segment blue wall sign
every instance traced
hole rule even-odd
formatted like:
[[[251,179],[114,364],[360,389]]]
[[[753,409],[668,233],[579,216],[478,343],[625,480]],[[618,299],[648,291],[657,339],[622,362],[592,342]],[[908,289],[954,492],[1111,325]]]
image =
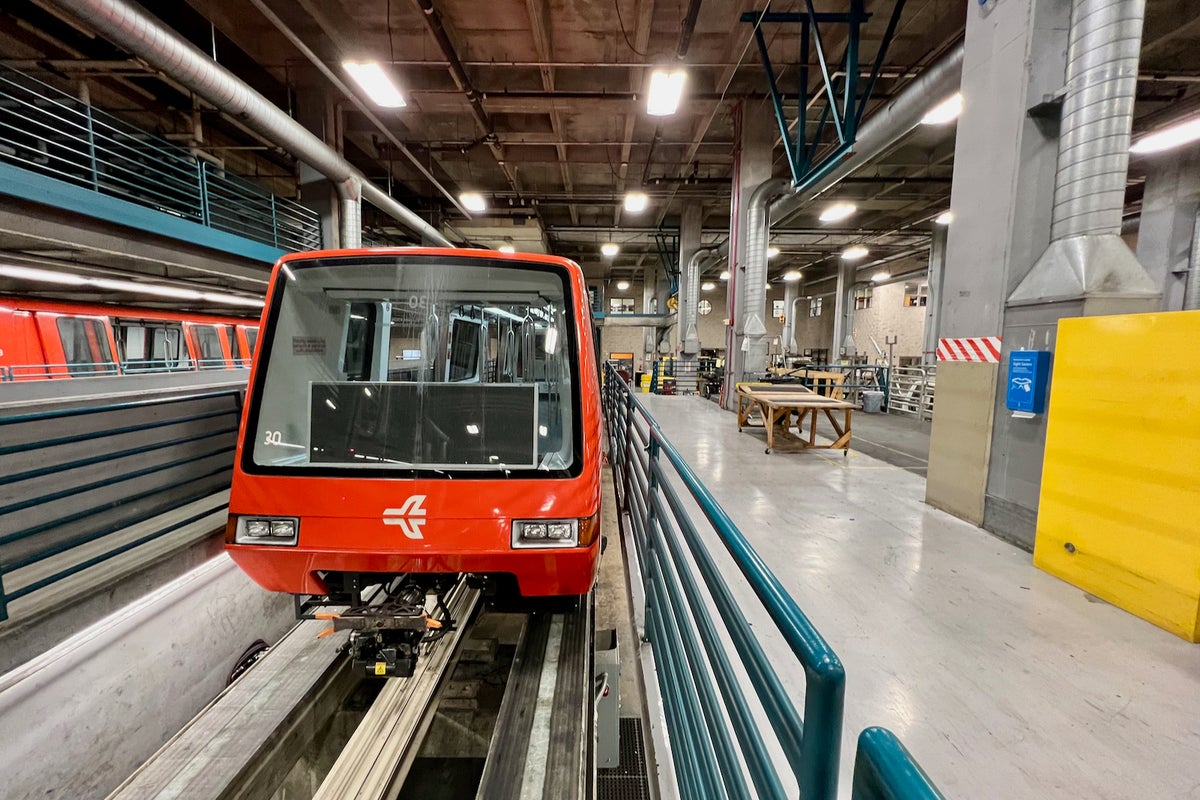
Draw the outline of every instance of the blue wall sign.
[[[1040,414],[1045,412],[1051,355],[1050,351],[1023,351],[1013,351],[1009,354],[1008,381],[1006,395],[1006,405],[1009,410],[1028,413]]]

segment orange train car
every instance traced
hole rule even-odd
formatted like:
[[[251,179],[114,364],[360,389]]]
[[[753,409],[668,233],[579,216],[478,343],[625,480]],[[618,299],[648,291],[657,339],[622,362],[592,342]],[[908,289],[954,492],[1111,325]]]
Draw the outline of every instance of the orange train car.
[[[507,584],[526,597],[586,595],[594,584],[600,552],[601,410],[590,307],[581,267],[558,257],[466,250],[411,248],[314,252],[286,256],[274,267],[264,315],[261,346],[251,372],[232,485],[226,549],[241,568],[267,590],[355,602],[358,590],[370,585],[397,587],[406,582],[434,593],[448,575],[466,574]],[[417,606],[426,592],[414,591],[407,596]]]
[[[258,334],[258,319],[254,319],[126,307],[0,297],[0,377],[16,381],[204,369],[226,369],[250,364]]]

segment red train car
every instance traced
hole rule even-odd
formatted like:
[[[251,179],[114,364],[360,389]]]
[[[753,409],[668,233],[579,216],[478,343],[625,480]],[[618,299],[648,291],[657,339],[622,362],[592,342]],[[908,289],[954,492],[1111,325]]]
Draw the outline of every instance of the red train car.
[[[249,365],[257,339],[259,322],[255,319],[62,302],[0,297],[0,379],[27,380],[205,369],[224,369]]]
[[[600,545],[601,408],[587,291],[581,267],[562,258],[465,250],[413,249],[308,252],[284,257],[274,270],[263,320],[262,345],[253,366],[241,429],[232,486],[226,549],[241,568],[266,589],[354,604],[365,586],[408,586],[411,611],[419,617],[426,592],[441,591],[447,577],[463,573],[513,583],[523,596],[563,596],[589,593],[596,575]],[[377,674],[406,674],[389,659]]]

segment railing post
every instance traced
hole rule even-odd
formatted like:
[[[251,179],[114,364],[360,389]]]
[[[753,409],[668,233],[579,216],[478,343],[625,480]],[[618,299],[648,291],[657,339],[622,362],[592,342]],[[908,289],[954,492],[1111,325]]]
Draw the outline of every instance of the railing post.
[[[82,102],[85,111],[88,152],[92,186],[93,190],[99,192],[98,167],[96,152],[92,107],[90,102],[90,98],[85,98]],[[82,85],[86,87],[86,83]]]
[[[8,619],[7,608],[7,600],[3,585],[3,574],[0,570],[0,622],[6,621]]]
[[[207,179],[207,172],[206,163],[203,159],[197,158],[198,183],[201,223],[206,226],[211,227]]]
[[[276,198],[273,193],[269,195],[270,201],[271,216],[272,234],[274,246],[278,248],[279,244],[278,227],[276,208]]]

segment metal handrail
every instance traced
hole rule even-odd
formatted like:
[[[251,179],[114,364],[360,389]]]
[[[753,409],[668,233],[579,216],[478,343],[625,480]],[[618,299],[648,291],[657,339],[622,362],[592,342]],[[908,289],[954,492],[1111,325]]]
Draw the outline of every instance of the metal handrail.
[[[895,367],[889,388],[887,410],[891,413],[912,416],[922,421],[932,419],[936,374],[936,366]]]
[[[678,776],[686,797],[749,797],[724,715],[728,715],[757,797],[784,797],[781,780],[767,752],[684,553],[686,544],[781,747],[806,800],[832,800],[836,793],[844,699],[844,671],[839,659],[610,364],[606,365],[604,397],[611,459],[618,476],[619,498],[633,525],[647,596],[647,634],[664,669],[660,675]],[[803,722],[672,485],[675,479],[684,486],[720,539],[804,670],[806,684]],[[705,640],[702,655],[695,637]],[[724,712],[715,704],[719,693]]]
[[[44,380],[79,379],[133,375],[146,375],[201,371],[249,369],[251,359],[234,359],[208,359],[190,360],[173,365],[145,366],[153,361],[161,361],[161,359],[143,360],[91,362],[28,364],[0,367],[0,383]]]
[[[851,365],[841,364],[830,364],[826,365],[807,365],[788,369],[783,375],[794,375],[803,379],[807,372],[833,372],[845,374],[848,380],[835,388],[841,389],[846,400],[857,403],[862,403],[861,393],[865,391],[882,391],[884,395],[884,409],[886,406],[891,382],[892,368],[881,364],[872,365],[862,364]],[[851,378],[861,379],[863,375],[869,376],[869,380],[849,380]],[[774,377],[779,377],[779,372]]]
[[[713,605],[776,739],[796,779],[801,800],[831,800],[836,797],[843,716],[845,676],[839,659],[611,364],[604,365],[603,401],[611,461],[623,521],[627,519],[645,592],[645,640],[651,643],[680,793],[683,798],[780,798],[785,790],[709,608]],[[682,484],[718,537],[806,673],[803,721],[695,524],[675,484]],[[895,735],[883,728],[869,728],[861,734],[855,762],[852,800],[945,800]],[[703,595],[696,572],[709,592]]]
[[[321,248],[320,215],[293,200],[271,194],[253,182],[196,157],[190,150],[141,130],[50,85],[10,67],[0,66],[0,161],[213,228],[286,250],[310,250]]]
[[[888,729],[873,727],[864,730],[859,736],[853,776],[851,800],[945,800],[944,796],[896,736]]]

